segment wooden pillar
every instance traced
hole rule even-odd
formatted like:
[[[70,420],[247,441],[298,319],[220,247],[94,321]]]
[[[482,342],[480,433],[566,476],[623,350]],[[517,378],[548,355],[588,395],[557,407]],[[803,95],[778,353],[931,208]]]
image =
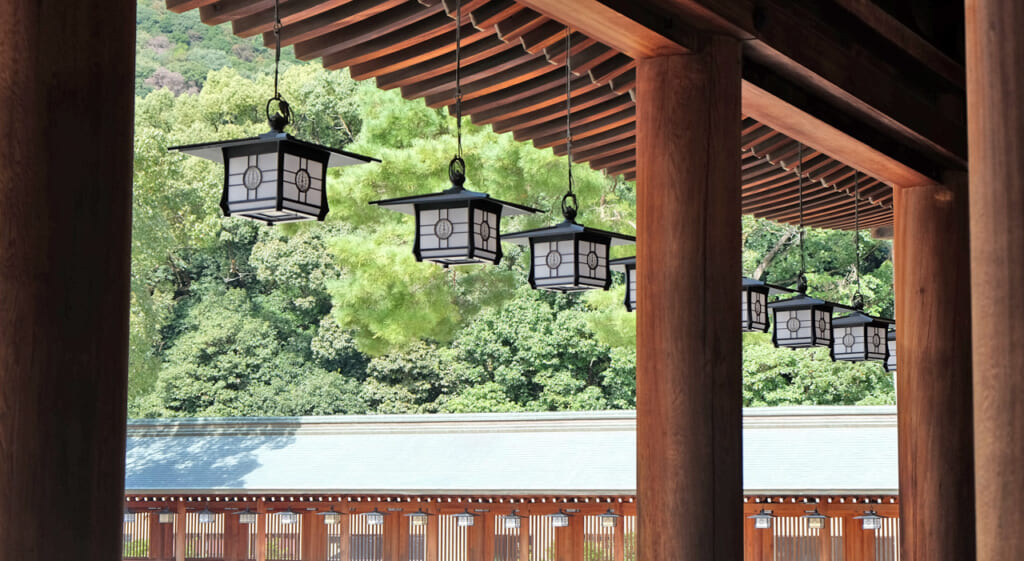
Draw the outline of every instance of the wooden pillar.
[[[426,509],[436,515],[428,516],[425,541],[426,552],[425,557],[426,561],[438,561],[439,549],[439,540],[440,524],[439,519],[441,515],[441,511],[438,507],[437,509]]]
[[[382,557],[384,561],[398,561],[399,555],[400,522],[404,521],[399,512],[388,512],[388,515],[384,516],[383,535],[383,553]]]
[[[495,514],[492,510],[482,514],[478,521],[483,526],[482,531],[482,554],[481,559],[484,561],[493,561],[495,553]]]
[[[966,51],[970,203],[971,275],[972,290],[976,490],[977,512],[977,559],[987,561],[1024,558],[1024,455],[1024,378],[1021,374],[1024,356],[1021,334],[1024,329],[1024,184],[1024,109],[1020,104],[1024,91],[1024,75],[1019,71],[1024,62],[1024,38],[1019,31],[1024,22],[1024,4],[1015,0],[966,0]]]
[[[150,533],[149,558],[158,561],[169,561],[173,559],[173,542],[174,544],[173,524],[159,522],[159,514],[156,512],[151,512],[149,516],[149,529]]]
[[[324,517],[319,515],[315,512],[308,511],[303,514],[301,530],[301,559],[304,561],[327,561],[328,554],[327,547],[327,527],[324,522]]]
[[[530,520],[531,514],[529,509],[522,509],[519,514],[524,517],[519,530],[518,553],[518,561],[530,561],[530,547],[531,543],[530,538]],[[622,561],[617,559],[616,561]]]
[[[80,0],[72,3],[7,0],[0,9],[0,100],[5,114],[0,145],[0,394],[0,559],[32,561],[73,557],[79,561],[117,560],[122,554],[131,207],[135,1]]]
[[[175,561],[184,561],[186,556],[187,544],[187,520],[185,502],[179,499],[177,506],[174,541],[174,557]]]
[[[246,561],[248,558],[248,543],[249,533],[247,525],[241,524],[239,516],[232,511],[226,511],[224,514],[224,531],[223,535],[224,545],[224,561]]]
[[[944,179],[945,185],[894,188],[895,242],[895,285],[897,332],[898,425],[901,541],[901,558],[910,560],[967,561],[975,558],[974,514],[970,276],[967,187],[965,174],[949,174]],[[951,505],[956,505],[957,516],[950,516]]]
[[[263,497],[257,500],[257,513],[256,552],[256,561],[266,561],[267,555],[267,535],[268,515]]]
[[[614,561],[625,561],[625,517],[620,518],[614,529]]]
[[[747,518],[745,513],[743,522],[744,534],[744,550],[742,559],[745,561],[774,561],[774,535],[772,529],[758,529],[754,527],[755,520]]]
[[[637,212],[638,216],[637,411],[638,556],[639,560],[732,561],[742,558],[741,372],[740,287],[740,46],[732,38],[710,38],[701,54],[668,56],[637,61]]]
[[[862,521],[853,517],[859,515],[855,512],[843,515],[843,561],[876,561],[875,548],[875,530],[864,530]]]
[[[340,546],[339,551],[339,557],[340,561],[349,561],[350,557],[351,539],[350,535],[351,529],[351,516],[348,512],[347,502],[344,502],[345,508],[341,510],[343,514],[340,522],[339,535]],[[427,561],[438,561],[435,559],[430,559],[428,555]]]

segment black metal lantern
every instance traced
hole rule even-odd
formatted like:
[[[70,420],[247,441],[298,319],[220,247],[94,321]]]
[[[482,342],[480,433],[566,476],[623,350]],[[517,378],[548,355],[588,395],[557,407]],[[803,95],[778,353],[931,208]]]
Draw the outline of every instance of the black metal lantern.
[[[158,512],[158,522],[161,524],[173,523],[175,519],[176,512],[166,507]]]
[[[628,311],[634,311],[636,308],[637,284],[636,277],[636,257],[630,257],[626,258],[618,259],[610,261],[611,269],[623,272],[625,276],[626,292],[624,302],[625,306]]]
[[[503,215],[520,215],[536,213],[540,210],[492,198],[486,193],[467,190],[463,187],[465,180],[465,162],[457,155],[449,164],[449,177],[452,184],[451,188],[438,193],[376,201],[370,203],[415,216],[416,220],[416,236],[413,251],[417,261],[433,261],[445,266],[480,263],[498,263],[502,256],[500,241],[500,221]]]
[[[865,511],[863,515],[853,517],[853,518],[862,520],[862,529],[867,530],[876,530],[881,528],[883,517],[879,515],[872,509],[872,510]]]
[[[816,346],[830,347],[832,342],[832,320],[833,304],[801,293],[797,297],[768,304],[773,313],[773,344],[778,347],[805,348]]]
[[[605,513],[598,515],[600,522],[600,526],[603,528],[613,528],[617,526],[618,520],[622,515],[615,513],[612,509],[608,509]]]
[[[561,507],[558,512],[546,515],[545,515],[551,522],[552,527],[569,527],[569,517],[573,515],[566,513]]]
[[[367,512],[361,514],[368,526],[380,526],[384,524],[384,517],[390,513],[385,512],[381,512],[375,507],[373,511]]]
[[[376,201],[369,203],[415,216],[416,229],[413,253],[417,261],[432,261],[444,266],[485,263],[497,264],[502,256],[500,241],[500,222],[502,215],[518,215],[542,212],[537,209],[492,198],[486,193],[471,191],[464,188],[466,177],[466,164],[462,157],[461,126],[462,119],[461,63],[461,0],[456,0],[455,95],[455,106],[457,129],[457,153],[449,164],[450,188],[438,193]]]
[[[885,362],[885,371],[890,372],[895,372],[897,368],[896,347],[896,331],[894,327],[888,331],[886,335],[888,352],[888,357]]]
[[[323,517],[323,523],[326,525],[332,525],[340,523],[342,519],[342,513],[337,512],[333,505],[328,511],[322,512],[316,514]]]
[[[428,524],[429,516],[432,516],[432,514],[424,511],[422,509],[418,509],[416,512],[410,513],[403,515],[409,518],[412,526],[425,526]]]
[[[812,529],[821,529],[825,527],[828,516],[821,514],[816,508],[811,511],[806,511],[802,518],[806,520],[809,528]]]
[[[767,332],[769,325],[769,315],[768,296],[775,296],[792,292],[791,290],[775,286],[756,279],[742,277],[741,315],[742,331],[747,332]]]
[[[247,506],[247,508],[241,511],[235,513],[239,518],[239,524],[249,525],[257,523],[258,519],[258,512],[250,510]]]
[[[572,292],[593,289],[609,289],[611,282],[609,256],[610,246],[623,245],[636,242],[634,237],[578,225],[567,213],[566,220],[557,226],[520,232],[502,236],[502,240],[516,242],[524,245],[528,243],[531,251],[529,281],[532,288],[564,292]]]
[[[475,518],[480,515],[467,511],[469,510],[465,508],[463,513],[458,513],[452,516],[456,519],[456,527],[467,527],[474,526],[475,522]]]
[[[888,319],[876,318],[859,311],[833,320],[833,339],[831,355],[833,360],[842,361],[886,361],[888,357],[887,330],[894,321]]]
[[[522,521],[525,517],[519,515],[517,510],[513,510],[510,514],[502,516],[502,524],[503,528],[508,529],[517,529],[521,527]]]
[[[323,220],[328,211],[326,188],[326,169],[381,160],[300,140],[283,131],[290,121],[290,107],[278,91],[278,69],[280,57],[280,34],[281,24],[278,14],[278,4],[275,0],[275,24],[273,30],[277,40],[275,70],[275,94],[266,104],[266,113],[271,130],[257,137],[177,146],[168,148],[223,164],[225,169],[223,190],[220,205],[225,216],[238,216],[272,224],[308,220]],[[271,104],[277,101],[278,112],[271,116]]]
[[[746,517],[749,519],[753,519],[755,529],[770,529],[772,525],[772,521],[774,518],[773,512],[770,510],[761,509],[759,513]]]
[[[622,245],[635,242],[635,237],[586,227],[575,221],[578,211],[578,200],[573,191],[571,117],[571,56],[566,56],[566,129],[568,172],[568,189],[561,202],[561,209],[565,221],[556,226],[503,235],[501,240],[530,245],[531,259],[529,281],[533,288],[564,292],[573,292],[600,288],[607,290],[611,283],[609,255],[611,245]],[[571,32],[566,27],[566,53],[571,53]]]

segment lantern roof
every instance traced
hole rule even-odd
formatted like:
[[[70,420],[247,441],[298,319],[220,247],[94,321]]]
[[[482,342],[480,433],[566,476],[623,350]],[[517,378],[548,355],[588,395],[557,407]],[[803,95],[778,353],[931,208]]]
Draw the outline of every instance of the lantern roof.
[[[636,266],[636,257],[632,256],[613,260],[609,261],[609,264],[612,269],[617,271],[624,272],[630,266]]]
[[[418,195],[374,201],[369,203],[411,215],[415,214],[415,205],[432,204],[447,204],[465,201],[486,201],[503,206],[505,215],[523,215],[544,212],[540,209],[508,202],[493,198],[487,193],[474,191],[453,185],[453,187],[440,192],[422,195]]]
[[[772,302],[768,304],[769,308],[774,309],[783,310],[801,308],[805,308],[813,306],[827,306],[837,311],[846,311],[853,312],[854,310],[847,306],[840,304],[811,297],[803,293],[789,299]]]
[[[501,235],[502,241],[510,241],[524,246],[531,238],[565,236],[569,237],[581,234],[588,234],[604,236],[611,238],[611,246],[633,244],[637,239],[633,236],[587,227],[570,220],[566,220],[555,226]]]
[[[223,164],[223,148],[261,144],[270,144],[284,141],[308,148],[326,151],[331,153],[326,167],[341,167],[372,162],[378,162],[382,161],[376,158],[316,144],[297,139],[291,135],[282,131],[272,130],[256,137],[252,137],[222,141],[217,141],[169,147],[168,150],[174,150]]]
[[[769,296],[775,296],[785,294],[790,294],[796,292],[795,290],[774,285],[755,279],[743,276],[742,279],[742,288],[759,287],[767,287]]]
[[[832,323],[833,327],[851,327],[861,325],[882,324],[886,325],[895,324],[894,320],[883,318],[877,318],[864,313],[860,311],[855,311],[849,315],[833,319]]]

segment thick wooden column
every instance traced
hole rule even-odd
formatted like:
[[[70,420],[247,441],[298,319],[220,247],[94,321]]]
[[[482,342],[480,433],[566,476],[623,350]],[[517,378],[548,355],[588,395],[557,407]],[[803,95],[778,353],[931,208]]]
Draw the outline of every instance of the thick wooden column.
[[[303,514],[301,533],[301,557],[303,561],[326,561],[328,557],[327,538],[327,526],[324,522],[324,517],[319,515],[315,512],[308,511]]]
[[[224,532],[223,536],[224,544],[223,555],[224,553],[224,561],[246,561],[248,557],[249,529],[247,525],[241,524],[240,517],[232,511],[226,511],[224,514]]]
[[[638,556],[639,560],[734,561],[743,557],[741,434],[740,227],[740,47],[729,38],[713,38],[700,54],[668,56],[637,61],[637,141],[638,197],[637,424]]]
[[[80,561],[120,559],[122,548],[131,206],[135,4],[130,0],[58,2],[7,0],[0,9],[0,105],[5,115],[0,147],[0,435],[0,559],[36,561],[73,557]]]
[[[1024,96],[1024,36],[1019,32],[1024,22],[1024,4],[1015,0],[966,0],[966,47],[970,204],[971,272],[972,293],[977,529],[977,558],[982,561],[1024,559],[1024,445],[1024,374],[1024,337],[1024,227],[1024,112],[1021,101]]]
[[[901,558],[935,561],[968,561],[975,558],[974,515],[970,277],[966,175],[949,173],[941,185],[894,188],[895,234],[895,293],[897,337],[898,423],[901,541]],[[950,516],[951,505],[956,505],[956,516]]]

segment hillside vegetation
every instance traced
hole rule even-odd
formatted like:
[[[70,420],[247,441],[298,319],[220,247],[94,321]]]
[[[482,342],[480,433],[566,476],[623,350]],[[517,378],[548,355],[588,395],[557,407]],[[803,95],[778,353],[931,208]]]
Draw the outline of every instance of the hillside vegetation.
[[[411,218],[367,205],[370,200],[437,191],[447,187],[447,164],[455,149],[455,121],[441,111],[315,65],[297,62],[286,52],[281,90],[298,115],[290,132],[301,138],[381,158],[384,162],[330,171],[328,221],[275,227],[219,216],[221,171],[217,164],[167,151],[167,146],[256,135],[266,130],[264,103],[272,94],[272,55],[259,41],[234,39],[228,26],[206,27],[194,14],[169,14],[159,2],[139,2],[129,414],[135,416],[313,415],[355,413],[453,412],[627,408],[635,406],[635,317],[624,310],[621,279],[609,292],[567,296],[529,290],[522,249],[508,244],[501,266],[446,269],[413,260]],[[769,335],[747,334],[744,340],[744,401],[745,405],[892,403],[892,379],[877,365],[832,364],[826,350],[796,352],[772,348]],[[500,199],[555,210],[565,189],[566,160],[465,120],[463,133],[469,188],[487,191]],[[578,165],[574,167],[583,223],[631,234],[635,232],[635,185]],[[807,237],[809,276],[815,295],[844,302],[852,297],[853,234],[811,230]],[[744,271],[768,270],[771,283],[788,284],[795,278],[799,261],[793,228],[744,217]],[[891,248],[863,234],[861,240],[865,299],[871,312],[892,316]],[[511,220],[502,225],[507,231],[544,226],[558,219],[557,213]]]

